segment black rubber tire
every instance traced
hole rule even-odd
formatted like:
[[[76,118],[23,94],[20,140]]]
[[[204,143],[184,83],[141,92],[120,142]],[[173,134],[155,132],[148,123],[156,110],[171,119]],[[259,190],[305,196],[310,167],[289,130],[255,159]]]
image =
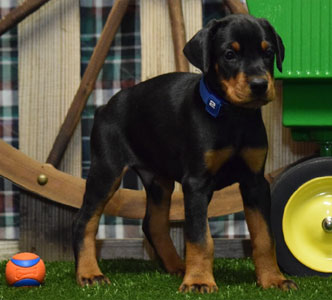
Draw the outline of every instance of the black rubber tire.
[[[284,210],[287,203],[292,194],[301,186],[308,181],[317,177],[332,176],[332,157],[320,157],[316,158],[310,159],[295,165],[288,169],[279,176],[271,186],[272,205],[271,206],[271,225],[276,241],[276,246],[277,260],[281,270],[289,275],[304,276],[322,276],[326,277],[332,275],[332,273],[325,273],[316,271],[304,265],[295,258],[286,245],[283,234],[282,225]]]

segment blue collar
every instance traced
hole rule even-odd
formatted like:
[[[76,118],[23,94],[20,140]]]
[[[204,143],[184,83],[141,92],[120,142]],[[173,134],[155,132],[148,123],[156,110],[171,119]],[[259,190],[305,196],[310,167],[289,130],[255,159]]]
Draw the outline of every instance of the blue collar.
[[[202,99],[206,106],[206,111],[215,118],[217,118],[223,105],[227,105],[227,101],[224,99],[217,96],[209,90],[207,86],[204,81],[204,80],[203,76],[200,81],[200,94]]]

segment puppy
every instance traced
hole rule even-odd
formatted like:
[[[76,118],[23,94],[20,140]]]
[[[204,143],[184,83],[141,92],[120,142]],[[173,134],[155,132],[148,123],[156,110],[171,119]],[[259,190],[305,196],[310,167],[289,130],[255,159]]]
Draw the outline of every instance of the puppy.
[[[202,75],[187,73],[172,73],[159,76],[117,93],[106,105],[97,109],[91,137],[91,167],[87,180],[83,204],[73,224],[74,250],[76,265],[77,282],[81,285],[89,285],[97,282],[108,283],[109,279],[104,276],[98,267],[96,256],[95,241],[99,220],[107,201],[119,187],[121,179],[128,168],[135,170],[143,182],[147,197],[146,214],[143,223],[143,231],[161,259],[168,273],[185,274],[179,291],[213,292],[218,290],[213,274],[213,261],[214,249],[207,218],[207,208],[214,191],[239,181],[245,213],[251,237],[254,261],[258,284],[264,288],[277,287],[283,290],[296,289],[296,284],[283,276],[278,268],[270,225],[270,187],[263,175],[268,146],[266,133],[261,114],[261,107],[274,99],[275,93],[273,75],[274,61],[281,72],[284,55],[284,47],[280,37],[266,20],[244,15],[231,15],[218,21],[214,20],[196,34],[185,46],[184,52],[189,61],[202,71]],[[184,194],[186,253],[185,264],[178,256],[169,235],[169,214],[171,195],[176,181],[182,184]]]

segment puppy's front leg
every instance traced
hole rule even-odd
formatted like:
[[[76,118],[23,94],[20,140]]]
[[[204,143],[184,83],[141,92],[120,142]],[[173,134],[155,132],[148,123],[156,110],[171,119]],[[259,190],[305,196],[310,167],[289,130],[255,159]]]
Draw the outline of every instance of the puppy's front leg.
[[[209,293],[217,291],[218,289],[213,276],[213,265],[214,247],[207,218],[207,207],[212,195],[206,188],[202,186],[202,182],[198,180],[189,180],[183,183],[183,187],[185,206],[185,225],[186,247],[186,269],[184,279],[179,289],[182,292],[192,292]]]
[[[240,183],[240,188],[244,203],[245,215],[251,238],[251,242],[253,250],[253,260],[254,262],[258,285],[265,289],[273,287],[279,288],[283,290],[297,289],[297,285],[292,281],[285,278],[280,271],[277,263],[275,249],[275,244],[270,225],[270,204],[271,200],[269,184],[262,175],[258,175],[245,183]]]

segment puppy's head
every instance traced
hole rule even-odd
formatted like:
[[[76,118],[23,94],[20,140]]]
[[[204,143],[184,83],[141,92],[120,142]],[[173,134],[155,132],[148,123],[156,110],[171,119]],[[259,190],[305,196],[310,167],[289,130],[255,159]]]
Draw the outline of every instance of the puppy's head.
[[[274,99],[275,93],[273,74],[274,60],[276,59],[277,68],[282,72],[282,64],[284,57],[284,47],[281,39],[267,20],[263,19],[258,19],[248,15],[231,15],[218,21],[214,20],[196,34],[186,45],[184,49],[185,55],[192,64],[200,69],[206,76],[213,77],[219,93],[225,97],[228,101],[238,106],[252,108],[256,108],[265,104]]]

